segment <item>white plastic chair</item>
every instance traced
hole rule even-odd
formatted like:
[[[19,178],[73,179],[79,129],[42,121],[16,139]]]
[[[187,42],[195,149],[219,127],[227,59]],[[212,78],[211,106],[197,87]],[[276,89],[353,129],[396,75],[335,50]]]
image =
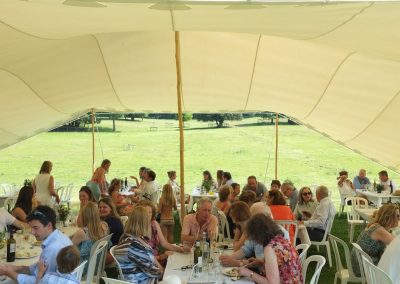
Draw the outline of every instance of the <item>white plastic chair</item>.
[[[344,284],[348,282],[362,282],[362,278],[355,275],[353,271],[349,248],[346,243],[342,240],[330,234],[329,236],[329,240],[331,244],[335,258],[336,264],[336,271],[335,276],[334,283],[337,283],[337,278],[341,279],[341,283]],[[341,255],[339,251],[338,243],[343,249],[345,258],[345,262],[347,268],[343,267],[341,259]]]
[[[114,254],[114,249],[115,251],[116,246],[114,246],[109,250],[111,251],[109,251],[115,262],[117,266],[119,274],[118,278],[122,280],[124,280],[124,276],[121,268],[119,263]]]
[[[87,260],[85,260],[85,261],[81,263],[78,267],[76,267],[72,273],[74,275],[75,275],[77,280],[80,281],[81,281],[83,272],[86,264],[87,262]]]
[[[326,248],[329,264],[330,267],[332,267],[332,263],[331,256],[330,246],[328,238],[329,235],[332,227],[333,221],[333,217],[329,219],[328,222],[323,238],[321,241],[311,241],[311,245],[316,245],[317,247],[317,251],[319,251],[319,246],[325,246]]]
[[[364,256],[362,256],[362,260],[363,266],[365,269],[366,282],[369,284],[393,284],[393,282],[389,275],[384,271],[378,267],[376,266]]]
[[[283,220],[274,220],[276,223],[282,226],[290,233],[292,227],[295,231],[294,234],[293,239],[291,239],[291,244],[295,246],[298,233],[298,223],[297,221]]]
[[[128,221],[129,217],[127,216],[120,216],[120,219],[123,225],[124,226],[126,225],[124,224]]]
[[[120,280],[110,278],[102,277],[103,281],[104,279],[105,284],[128,284],[131,282],[128,282]]]
[[[86,277],[86,284],[92,284],[94,280],[98,284],[102,273],[103,273],[104,268],[105,267],[101,265],[103,261],[103,258],[105,262],[105,256],[107,251],[108,245],[108,241],[106,240],[98,240],[93,246],[90,254],[89,261],[88,271]]]
[[[339,190],[340,198],[340,209],[341,209],[339,213],[340,216],[344,211],[344,209],[346,205],[346,198],[353,197],[353,195],[347,194],[342,194]]]
[[[356,209],[364,208],[368,208],[368,202],[365,198],[359,197],[347,197],[345,201],[345,203],[350,202],[352,204],[347,206],[351,206],[351,210],[347,210],[347,221],[350,226],[349,235],[349,242],[351,243],[353,242],[354,234],[354,229],[356,225],[363,225],[366,223],[365,222],[359,215],[355,210]]]
[[[14,207],[17,200],[17,197],[15,196],[11,196],[6,198],[3,205],[5,209],[9,211],[10,213],[11,211]]]
[[[355,251],[357,258],[360,270],[361,277],[362,281],[362,283],[365,283],[365,278],[366,280],[365,273],[365,269],[363,265],[362,257],[364,256],[366,259],[372,263],[372,260],[370,256],[356,243],[352,243],[353,247],[354,252]]]
[[[73,187],[74,189],[74,185],[72,182],[65,187],[63,192],[63,196],[60,196],[61,203],[66,203],[69,208],[70,206],[71,198],[71,194]]]
[[[304,281],[304,284],[306,283],[306,279],[307,271],[308,267],[311,262],[316,262],[316,265],[314,273],[309,283],[310,284],[317,284],[322,269],[326,262],[325,258],[323,256],[319,255],[313,255],[309,257],[305,260],[305,261],[302,268],[302,272]]]
[[[307,257],[307,253],[309,248],[310,248],[310,245],[308,244],[302,243],[304,244],[300,244],[295,247],[295,249],[299,252],[301,249],[301,253],[299,253],[299,257],[301,261],[302,265],[304,265],[304,263]]]
[[[229,224],[226,217],[225,213],[220,210],[217,211],[218,224],[219,222],[218,231],[218,240],[221,242],[231,242],[232,240],[230,233],[230,229]],[[228,237],[225,237],[225,232],[226,232]]]

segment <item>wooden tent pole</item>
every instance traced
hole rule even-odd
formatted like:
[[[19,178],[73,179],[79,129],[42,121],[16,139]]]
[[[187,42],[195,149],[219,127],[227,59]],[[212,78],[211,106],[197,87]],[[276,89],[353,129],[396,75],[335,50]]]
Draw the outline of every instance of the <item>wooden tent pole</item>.
[[[278,177],[278,136],[279,138],[278,133],[279,117],[278,113],[276,113],[275,124],[275,157],[275,178],[277,181]]]
[[[184,179],[184,135],[183,128],[182,97],[182,87],[181,74],[180,51],[180,36],[179,31],[175,31],[175,56],[176,62],[177,84],[177,91],[178,113],[179,124],[180,142],[180,191],[181,213],[181,223],[186,213],[184,189],[185,182]]]
[[[95,113],[93,108],[92,108],[91,112],[91,116],[92,134],[92,174],[94,173],[95,167],[95,138],[94,127]]]

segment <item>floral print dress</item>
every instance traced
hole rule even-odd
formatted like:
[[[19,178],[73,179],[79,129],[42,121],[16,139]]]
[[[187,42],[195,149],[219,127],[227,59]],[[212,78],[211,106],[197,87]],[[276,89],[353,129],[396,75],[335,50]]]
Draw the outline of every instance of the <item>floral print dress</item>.
[[[303,282],[302,268],[301,261],[297,252],[295,248],[291,244],[288,240],[284,239],[283,235],[278,235],[271,240],[269,244],[275,252],[277,259],[281,284],[302,284]]]

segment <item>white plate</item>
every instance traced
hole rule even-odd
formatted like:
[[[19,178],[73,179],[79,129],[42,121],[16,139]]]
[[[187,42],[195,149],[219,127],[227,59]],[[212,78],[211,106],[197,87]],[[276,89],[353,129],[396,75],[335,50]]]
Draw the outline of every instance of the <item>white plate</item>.
[[[239,277],[241,276],[237,273],[239,272],[233,271],[237,268],[227,268],[223,270],[222,273],[227,276],[232,277]]]
[[[27,252],[25,253],[20,254],[18,255],[17,253],[15,258],[18,259],[26,259],[33,258],[39,256],[39,253],[29,252]]]

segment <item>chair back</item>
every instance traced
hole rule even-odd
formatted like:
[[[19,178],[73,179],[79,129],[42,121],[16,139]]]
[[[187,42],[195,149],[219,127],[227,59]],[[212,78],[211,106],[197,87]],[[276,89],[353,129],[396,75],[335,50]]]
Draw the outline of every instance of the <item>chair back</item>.
[[[339,273],[343,270],[347,268],[349,276],[349,278],[356,278],[356,277],[353,271],[351,259],[350,252],[348,245],[344,241],[337,237],[331,234],[329,236],[329,241],[333,250],[336,262],[337,273]],[[344,252],[345,259],[346,263],[345,262],[345,267],[342,265],[340,249],[340,245],[341,246]]]
[[[291,244],[295,246],[298,233],[298,223],[297,221],[285,220],[274,220],[276,223],[282,226],[288,231],[291,238]]]
[[[304,263],[307,257],[307,252],[310,247],[310,245],[308,244],[302,243],[304,244],[300,244],[295,247],[298,253],[299,253],[299,257],[301,261],[302,265],[304,265]],[[301,253],[298,252],[301,250]]]
[[[120,265],[118,261],[115,256],[114,251],[116,247],[117,246],[113,246],[110,250],[110,253],[114,260],[117,266],[119,274],[118,279],[124,280],[124,276]]]
[[[106,284],[128,284],[131,282],[128,282],[120,280],[104,277],[102,277],[102,279],[105,283]]]
[[[219,222],[218,231],[218,239],[223,242],[226,241],[231,242],[230,228],[225,213],[220,210],[218,210],[217,212],[218,224]],[[225,237],[225,232],[227,235],[227,237]]]
[[[74,185],[75,184],[71,183],[64,188],[63,193],[60,197],[60,199],[61,203],[65,203],[69,206],[71,199],[71,194],[73,187],[74,189]]]
[[[11,213],[11,212],[14,207],[17,200],[17,196],[9,196],[11,197],[7,197],[4,202],[4,207],[7,211]]]
[[[317,284],[322,269],[326,262],[325,258],[323,256],[319,255],[312,255],[306,259],[303,266],[302,271],[304,282],[305,284],[306,282],[307,268],[311,262],[316,262],[316,265],[315,270],[309,283],[310,284]]]
[[[364,208],[368,208],[368,202],[365,198],[350,196],[352,197],[347,197],[345,201],[346,205],[349,201],[351,203],[347,206],[351,206],[351,210],[348,210],[347,213],[347,218],[348,222],[355,221],[360,221],[362,220],[358,213],[354,210],[357,209]]]
[[[76,267],[72,273],[72,274],[76,276],[76,279],[80,282],[82,278],[82,276],[85,266],[87,262],[87,260],[83,261],[78,267]]]
[[[366,259],[372,263],[372,260],[370,256],[356,243],[352,243],[354,251],[355,251],[357,257],[358,263],[360,270],[361,278],[364,284],[366,278],[365,277],[365,269],[363,265],[362,257],[364,256]]]
[[[107,251],[108,245],[108,241],[104,240],[98,240],[100,241],[96,241],[91,250],[89,261],[88,271],[86,277],[86,284],[92,284],[94,279],[96,279],[96,283],[99,283],[98,279],[99,279],[98,275],[102,274],[104,269],[104,265],[100,265],[105,261],[105,256]]]
[[[364,256],[362,256],[362,260],[363,266],[365,270],[366,282],[369,284],[392,284],[393,282],[389,275],[384,271],[378,267],[376,266]]]

